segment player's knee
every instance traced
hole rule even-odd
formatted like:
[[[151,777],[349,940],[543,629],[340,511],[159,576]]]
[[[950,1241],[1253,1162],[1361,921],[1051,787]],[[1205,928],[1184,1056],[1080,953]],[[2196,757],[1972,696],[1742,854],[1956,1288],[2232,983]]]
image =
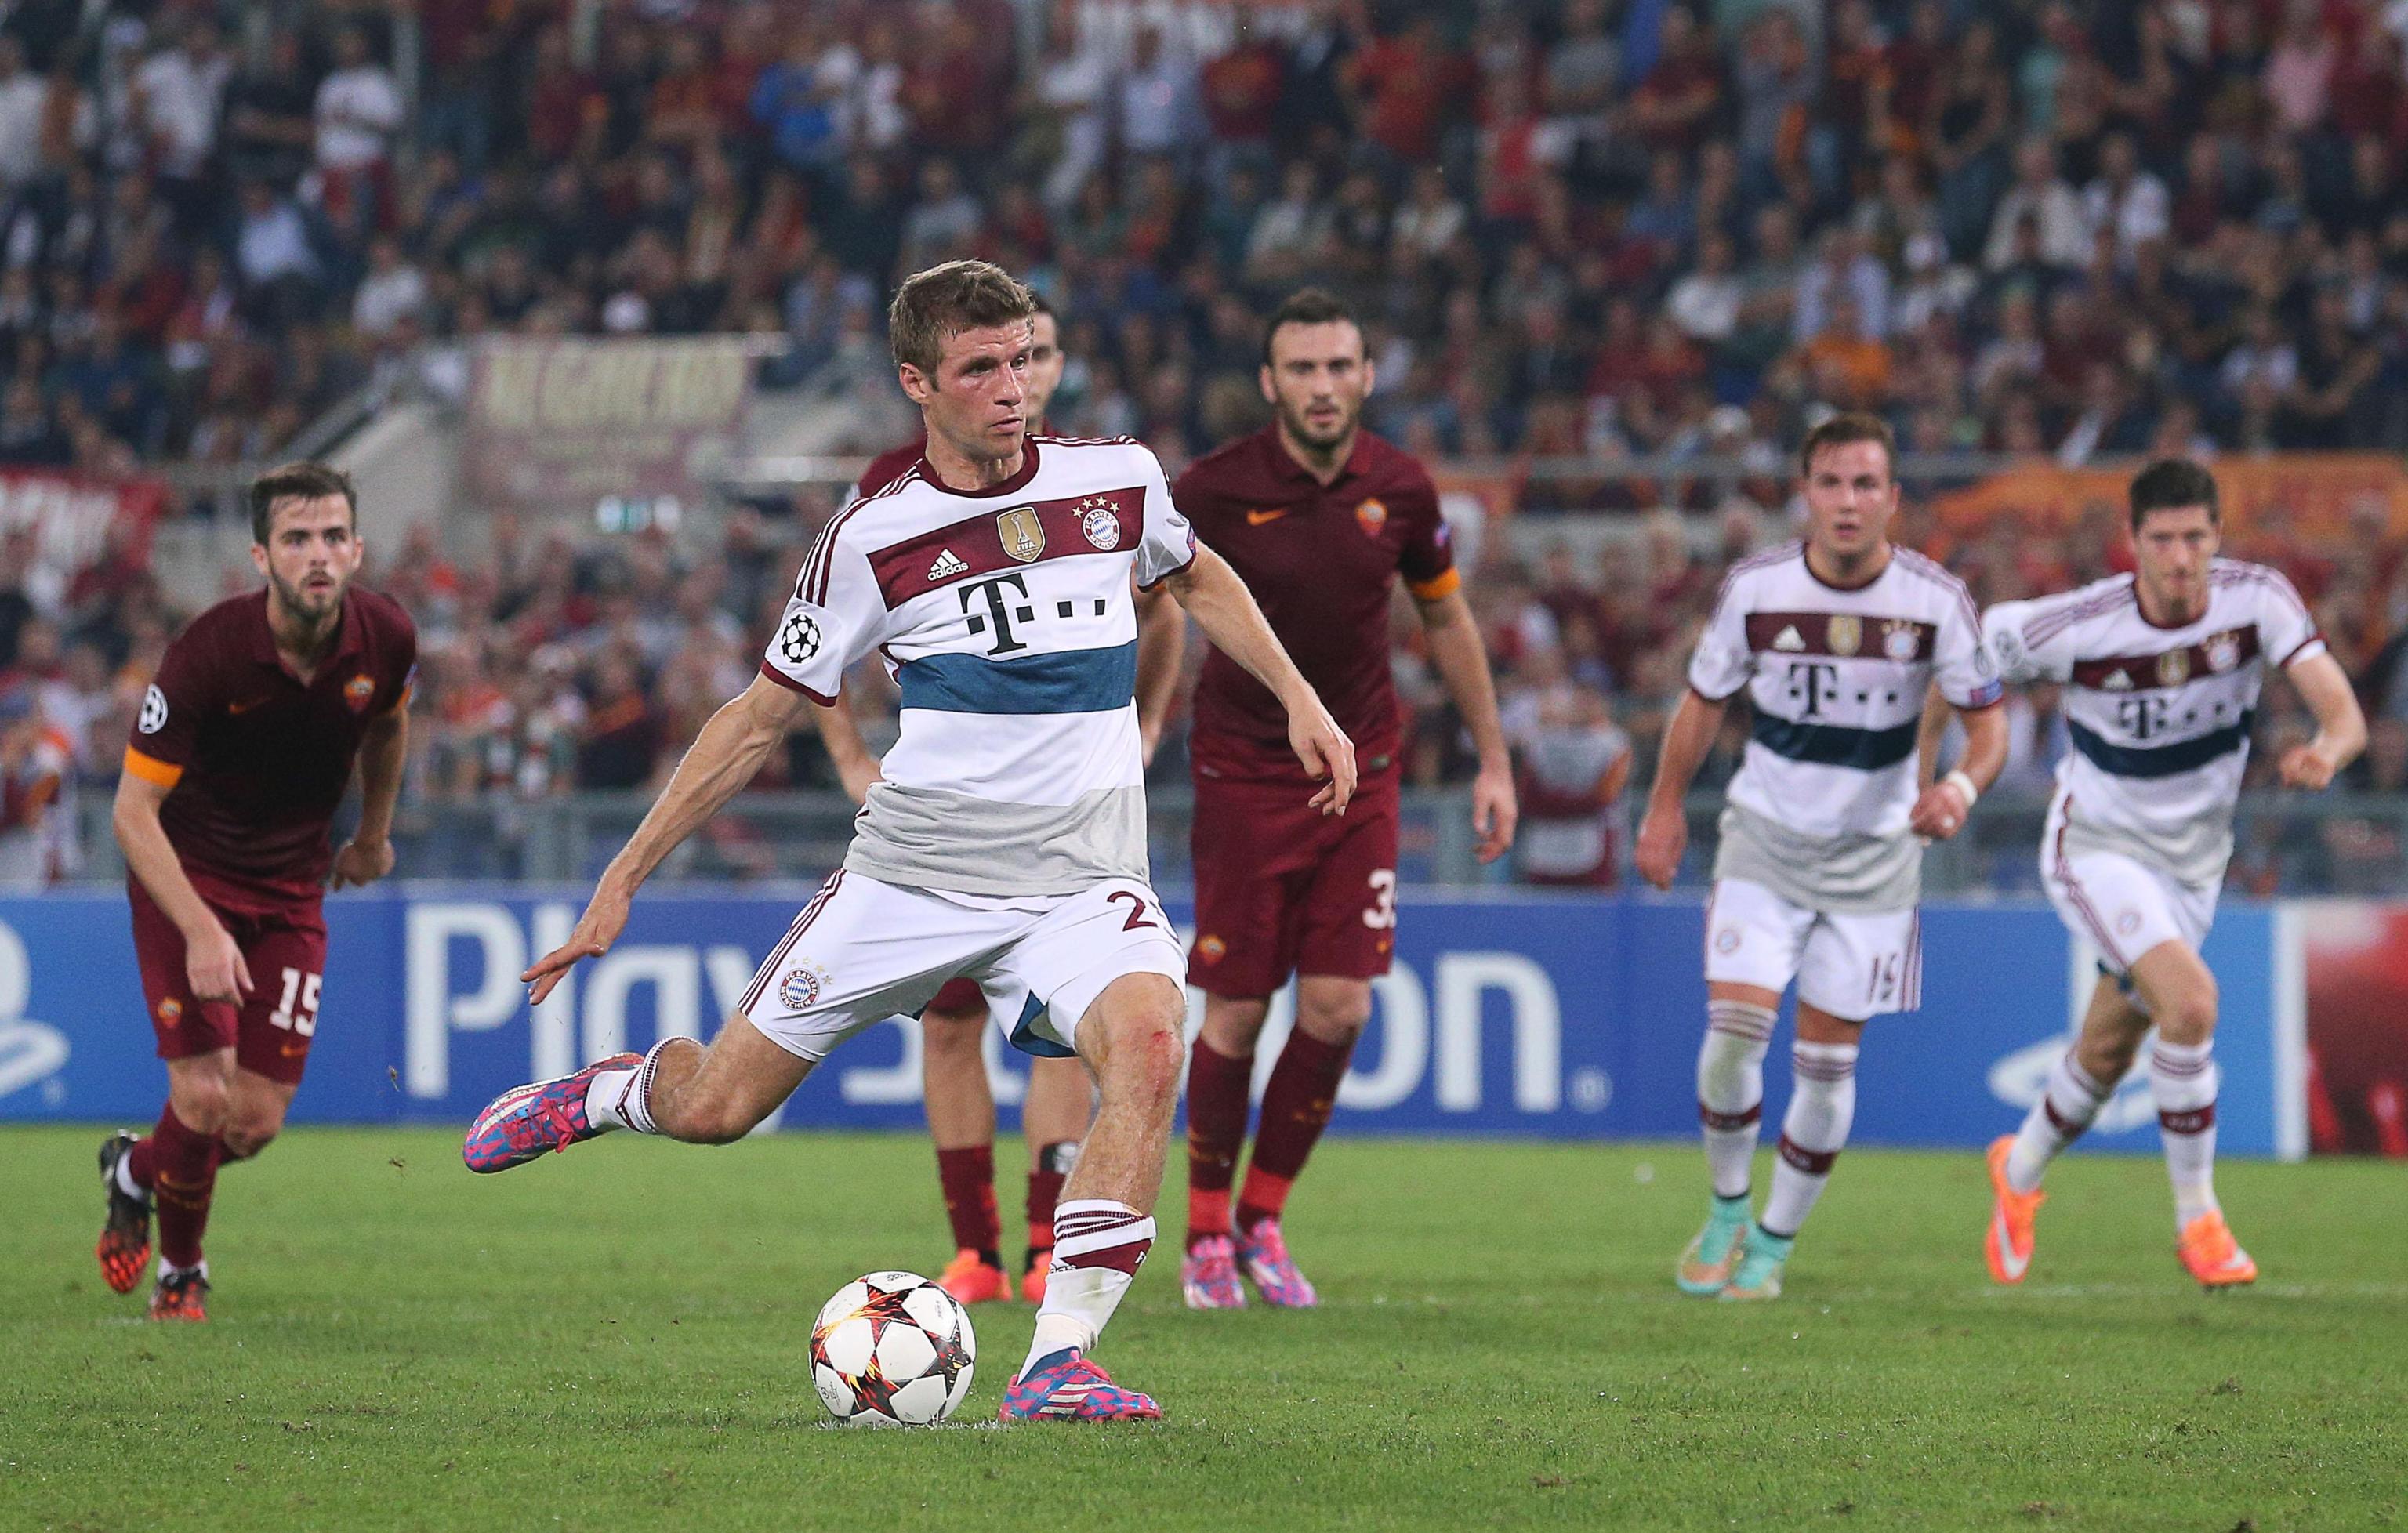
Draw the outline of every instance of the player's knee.
[[[2212,977],[2185,987],[2154,1009],[2154,1020],[2160,1037],[2173,1043],[2188,1045],[2207,1041],[2213,1035],[2217,1014],[2217,994]]]
[[[178,1081],[171,1085],[170,1100],[177,1118],[194,1132],[206,1135],[220,1135],[227,1130],[232,1114],[231,1094],[225,1083],[215,1079],[203,1077]]]
[[[984,1016],[931,1010],[924,1015],[923,1041],[924,1054],[927,1058],[951,1060],[980,1055],[985,1021]]]
[[[1185,1053],[1181,1012],[1174,989],[1165,984],[1162,997],[1148,996],[1140,1001],[1118,1009],[1107,1021],[1108,1046],[1104,1069],[1123,1091],[1167,1100],[1174,1096]]]
[[[1310,1036],[1326,1042],[1349,1043],[1358,1037],[1369,1021],[1373,1006],[1369,985],[1346,988],[1343,992],[1300,997],[1297,1025]]]
[[[2085,1072],[2102,1085],[2113,1086],[2130,1070],[2137,1053],[2138,1039],[2136,1036],[2131,1038],[2095,1039],[2086,1038],[2075,1046],[2075,1060]]]
[[[695,1103],[681,1103],[675,1137],[687,1142],[705,1144],[728,1144],[743,1138],[755,1126],[755,1120],[751,1119],[738,1104],[729,1101],[719,1100]]]

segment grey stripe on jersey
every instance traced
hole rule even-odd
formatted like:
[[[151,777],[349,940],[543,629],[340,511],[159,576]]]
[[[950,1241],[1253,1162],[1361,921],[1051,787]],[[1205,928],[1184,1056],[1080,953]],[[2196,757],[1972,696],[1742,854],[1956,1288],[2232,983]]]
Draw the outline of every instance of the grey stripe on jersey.
[[[1137,785],[1090,790],[1068,806],[1006,803],[939,789],[905,787],[882,781],[872,784],[843,867],[859,874],[903,886],[979,895],[1068,895],[1113,878],[1150,881],[1144,790]]]
[[[1773,819],[1731,803],[1719,818],[1721,836],[1713,873],[1714,879],[1737,878],[1761,884],[1800,908],[1821,911],[1892,911],[1918,903],[1922,845],[1911,833],[1889,838],[1850,833],[1828,838],[1801,834]]]

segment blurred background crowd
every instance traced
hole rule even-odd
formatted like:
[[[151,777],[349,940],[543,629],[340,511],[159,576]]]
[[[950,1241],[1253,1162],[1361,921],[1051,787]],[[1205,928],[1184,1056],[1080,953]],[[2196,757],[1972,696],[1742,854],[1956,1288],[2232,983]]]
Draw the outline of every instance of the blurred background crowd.
[[[1599,808],[1646,769],[1692,634],[1727,559],[1783,534],[1788,443],[1833,407],[1881,410],[1914,453],[1979,451],[2074,465],[2140,453],[2408,449],[2408,5],[2373,0],[1369,0],[1118,7],[989,0],[416,0],[410,6],[11,0],[0,5],[0,465],[120,475],[142,466],[257,462],[365,387],[458,397],[479,336],[744,332],[783,339],[762,381],[789,389],[829,368],[885,377],[882,301],[899,274],[962,253],[1002,262],[1052,298],[1069,361],[1051,422],[1074,433],[1138,435],[1178,465],[1259,421],[1259,315],[1301,282],[1338,287],[1362,306],[1380,378],[1371,425],[1426,457],[1595,466],[1517,480],[1517,537],[1486,537],[1472,581],[1539,821],[1526,877],[1611,878],[1615,824]],[[406,601],[426,635],[412,800],[646,786],[746,675],[804,544],[836,497],[808,491],[739,508],[707,535],[584,537],[498,518],[479,559],[370,535],[373,580]],[[178,620],[129,539],[78,571],[46,567],[15,537],[0,548],[0,856],[38,877],[77,854],[41,804],[111,781],[129,708]],[[2239,552],[2281,565],[2309,595],[2378,722],[2358,786],[2408,786],[2405,551],[2377,518],[2345,557],[2270,528]],[[2117,557],[2114,524],[2095,518],[1951,551],[1985,601],[2097,576]],[[1405,623],[1396,651],[1419,781],[1453,781],[1469,759]],[[2037,786],[2062,746],[2042,699],[2019,703],[2010,781]],[[769,786],[833,781],[802,738]],[[1615,519],[1611,537],[1532,537],[1539,518]],[[2355,835],[2386,859],[2401,852],[2372,824],[2324,849],[2345,883]],[[1924,541],[1933,479],[1911,478],[1907,540]],[[2260,725],[2271,738],[2301,725],[2279,686]],[[1743,462],[1751,477],[1684,477],[1683,462]]]

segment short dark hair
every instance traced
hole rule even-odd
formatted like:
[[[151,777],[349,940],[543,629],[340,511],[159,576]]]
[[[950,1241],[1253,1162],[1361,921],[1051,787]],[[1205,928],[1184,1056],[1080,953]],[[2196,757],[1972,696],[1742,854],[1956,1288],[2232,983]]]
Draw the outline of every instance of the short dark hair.
[[[888,311],[890,344],[896,363],[910,365],[934,380],[947,339],[964,331],[1005,325],[1030,319],[1037,310],[1032,292],[996,265],[978,260],[954,260],[917,272],[898,287]]]
[[[1897,451],[1894,431],[1885,420],[1869,412],[1850,411],[1832,415],[1809,430],[1799,449],[1799,465],[1801,477],[1811,475],[1813,460],[1825,448],[1860,442],[1877,443],[1882,449],[1891,478],[1896,476]]]
[[[1264,330],[1262,352],[1263,365],[1270,365],[1272,359],[1272,341],[1279,330],[1290,324],[1308,325],[1340,322],[1355,325],[1360,330],[1360,322],[1352,307],[1334,294],[1319,287],[1307,287],[1293,294],[1282,302],[1270,316]]]
[[[2149,511],[2205,506],[2212,523],[2221,523],[2217,484],[2212,473],[2200,464],[2185,458],[2165,458],[2150,463],[2134,477],[2128,489],[2129,526],[2137,534]]]
[[[247,492],[254,540],[257,545],[267,546],[272,533],[272,510],[279,501],[296,498],[306,500],[334,495],[343,496],[356,531],[357,502],[355,487],[348,476],[332,466],[317,461],[295,461],[271,468],[252,480]]]

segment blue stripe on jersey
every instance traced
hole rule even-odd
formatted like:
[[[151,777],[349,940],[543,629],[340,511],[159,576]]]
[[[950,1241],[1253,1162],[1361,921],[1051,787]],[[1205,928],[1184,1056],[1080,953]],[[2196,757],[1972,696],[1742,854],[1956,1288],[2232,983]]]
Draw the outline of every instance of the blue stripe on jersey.
[[[2115,776],[2144,780],[2170,776],[2200,768],[2244,745],[2249,738],[2255,711],[2245,710],[2237,723],[2186,740],[2157,747],[2132,747],[2110,742],[2081,723],[2067,720],[2071,744],[2100,769]]]
[[[897,670],[903,709],[984,714],[1028,715],[1111,711],[1128,706],[1134,698],[1138,647],[1134,640],[1121,646],[1039,653],[998,661],[967,652],[942,652],[904,663]]]
[[[1752,724],[1752,738],[1776,754],[1798,762],[1878,771],[1894,766],[1914,752],[1919,720],[1879,730],[1784,720],[1758,709]]]

